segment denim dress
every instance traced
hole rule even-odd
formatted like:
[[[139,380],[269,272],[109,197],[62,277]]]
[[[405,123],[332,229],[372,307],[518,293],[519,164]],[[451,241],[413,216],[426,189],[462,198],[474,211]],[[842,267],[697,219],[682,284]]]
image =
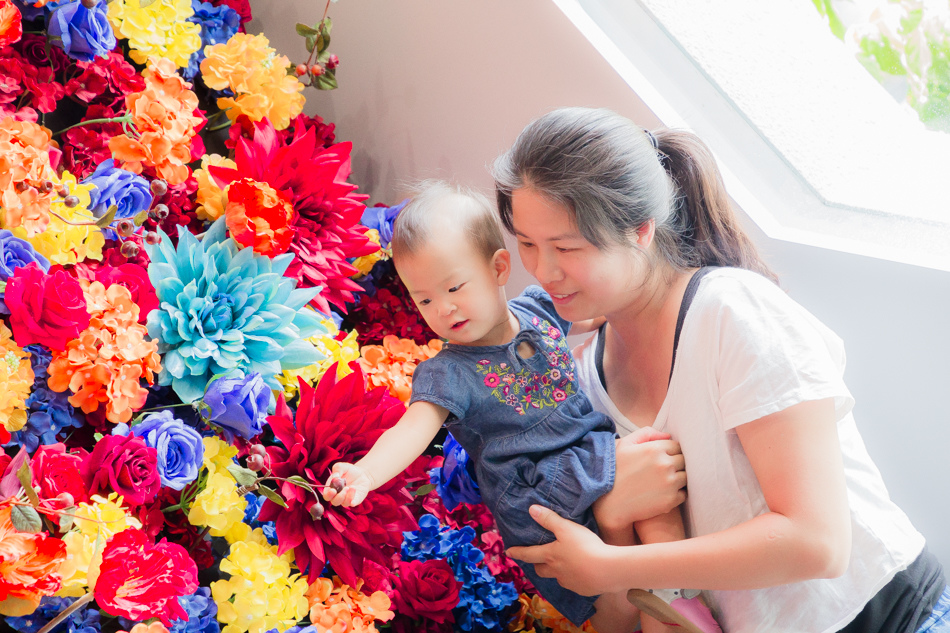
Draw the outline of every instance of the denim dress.
[[[520,323],[520,331],[509,344],[493,346],[445,345],[438,355],[420,364],[414,371],[411,402],[426,401],[442,406],[450,412],[445,425],[472,459],[482,498],[493,514],[506,547],[552,542],[553,534],[541,528],[527,513],[531,504],[545,505],[564,517],[597,531],[591,504],[613,487],[615,470],[615,427],[609,418],[594,410],[589,400],[579,389],[573,360],[565,336],[571,324],[559,317],[548,294],[536,286],[531,286],[508,304]],[[579,626],[593,614],[595,597],[581,596],[560,586],[556,580],[538,577],[531,564],[521,564],[525,574],[541,593],[560,613]],[[525,341],[535,350],[531,358],[521,358],[516,349]]]

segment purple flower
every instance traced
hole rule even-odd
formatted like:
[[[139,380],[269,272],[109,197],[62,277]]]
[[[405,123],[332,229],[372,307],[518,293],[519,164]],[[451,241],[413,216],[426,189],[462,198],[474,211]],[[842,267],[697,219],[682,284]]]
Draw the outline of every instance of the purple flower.
[[[271,391],[259,373],[254,372],[245,377],[235,378],[223,377],[212,380],[202,400],[207,407],[205,414],[208,420],[222,428],[229,443],[236,434],[249,440],[261,432],[271,398]]]
[[[0,281],[6,281],[13,273],[15,269],[36,262],[44,271],[48,271],[51,263],[42,255],[36,252],[30,243],[15,236],[8,230],[0,230]],[[6,314],[10,313],[2,299],[4,293],[0,290],[0,314]]]
[[[88,9],[80,0],[75,0],[59,5],[49,14],[48,31],[51,43],[63,49],[68,56],[79,61],[90,62],[96,57],[105,57],[116,45],[116,38],[107,17],[107,2],[98,2]]]
[[[149,181],[143,177],[115,166],[113,159],[107,159],[98,165],[95,171],[83,181],[83,184],[91,184],[96,187],[90,191],[90,200],[89,209],[95,217],[100,218],[106,214],[110,206],[115,205],[117,209],[115,219],[131,218],[151,206],[152,200]],[[104,231],[107,239],[115,239],[115,235],[111,235],[112,231]]]
[[[181,490],[197,478],[203,460],[204,448],[201,435],[194,429],[184,424],[182,420],[175,418],[169,409],[146,416],[142,422],[130,428],[133,434],[144,439],[146,445],[155,448],[157,452],[159,474],[162,485],[177,490]]]
[[[361,223],[368,228],[377,230],[379,234],[381,247],[384,249],[389,247],[392,239],[393,231],[393,224],[398,214],[408,204],[408,199],[392,207],[367,207],[363,213]]]
[[[471,470],[471,463],[468,455],[451,434],[448,434],[443,445],[444,460],[441,468],[434,468],[429,472],[430,482],[436,485],[436,490],[448,511],[452,511],[461,503],[478,504],[482,501],[478,485]]]

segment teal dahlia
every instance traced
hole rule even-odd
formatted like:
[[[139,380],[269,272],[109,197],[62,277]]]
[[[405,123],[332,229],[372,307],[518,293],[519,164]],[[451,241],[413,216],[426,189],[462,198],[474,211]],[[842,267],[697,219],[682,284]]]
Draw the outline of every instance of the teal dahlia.
[[[164,361],[158,384],[171,386],[184,403],[190,403],[202,398],[210,378],[237,370],[249,374],[257,371],[274,390],[280,388],[274,376],[284,370],[304,367],[322,359],[314,346],[303,339],[325,330],[319,321],[320,315],[306,306],[321,288],[296,289],[296,280],[282,276],[293,258],[290,254],[272,258],[255,254],[251,248],[242,249],[226,235],[224,218],[215,222],[200,240],[181,226],[177,249],[164,232],[158,245],[145,245],[150,259],[148,273],[161,305],[149,314],[147,323],[149,335],[158,342]]]

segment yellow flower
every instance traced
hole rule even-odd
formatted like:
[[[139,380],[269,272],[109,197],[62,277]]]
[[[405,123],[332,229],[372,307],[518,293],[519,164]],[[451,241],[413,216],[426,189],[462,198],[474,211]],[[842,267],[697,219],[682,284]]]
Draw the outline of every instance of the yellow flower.
[[[371,271],[376,262],[382,259],[386,254],[385,250],[379,249],[373,253],[356,258],[353,262],[353,266],[359,271],[353,277],[358,278],[366,275]],[[367,229],[366,236],[373,242],[380,246],[380,241],[379,232],[375,229]]]
[[[330,319],[322,319],[321,322],[327,330],[325,334],[307,339],[324,355],[324,359],[317,363],[297,370],[286,370],[275,377],[283,387],[285,398],[290,399],[295,396],[299,388],[298,377],[302,377],[310,385],[316,384],[326,371],[336,362],[337,380],[353,372],[348,363],[360,358],[359,345],[357,339],[358,334],[355,330],[349,333],[341,340],[335,340],[340,331]]]
[[[237,484],[230,474],[216,472],[209,477],[206,487],[195,498],[188,514],[189,522],[193,525],[205,527],[209,527],[211,536],[224,536],[233,526],[237,522],[243,521],[247,501],[237,493]]]
[[[207,469],[210,477],[218,472],[226,472],[227,467],[234,463],[232,459],[238,455],[238,449],[217,437],[202,437],[204,448],[203,467]]]
[[[211,176],[207,168],[211,165],[236,169],[237,165],[233,160],[216,154],[210,154],[202,157],[201,167],[193,172],[198,184],[196,199],[199,205],[196,211],[197,217],[203,220],[214,221],[223,215],[227,204],[227,196]]]
[[[130,516],[122,504],[123,498],[112,492],[108,497],[93,496],[90,503],[80,502],[75,512],[73,527],[63,538],[67,548],[67,558],[61,569],[63,584],[57,596],[74,597],[84,595],[86,586],[94,586],[102,560],[102,552],[108,540],[117,533],[129,528],[141,528],[141,522]]]
[[[30,238],[24,227],[13,228],[14,235],[30,242],[36,251],[43,255],[53,264],[68,265],[75,264],[86,259],[101,260],[105,239],[100,229],[94,225],[75,225],[80,223],[93,222],[94,218],[88,208],[90,201],[90,192],[95,185],[78,183],[76,177],[68,172],[64,172],[61,178],[54,178],[55,189],[65,188],[69,194],[77,197],[80,203],[71,209],[65,205],[65,198],[58,196],[52,197],[50,222],[44,231]]]
[[[233,122],[242,113],[255,122],[267,117],[278,131],[289,126],[290,120],[302,112],[305,98],[302,94],[303,84],[286,71],[291,64],[287,57],[276,53],[265,36],[237,33],[226,42],[205,47],[206,57],[201,63],[202,78],[208,87],[217,90],[230,89],[235,96],[219,98],[217,104]]]
[[[190,56],[201,47],[200,25],[185,21],[195,13],[189,0],[163,0],[146,3],[144,7],[139,0],[114,0],[109,3],[108,16],[117,38],[129,40],[130,56],[135,62],[144,65],[150,56],[167,57],[178,67],[187,66]]]
[[[212,596],[218,607],[218,621],[226,625],[221,633],[262,633],[273,628],[284,630],[295,624],[307,614],[308,606],[306,595],[308,584],[300,575],[291,573],[292,552],[287,552],[282,556],[276,555],[276,546],[246,541],[232,544],[229,554],[220,564],[221,571],[230,574],[230,579],[217,581],[211,584]]]
[[[30,354],[19,347],[12,338],[12,333],[4,324],[0,322],[0,423],[10,432],[18,431],[24,427],[27,421],[27,409],[26,400],[29,396],[34,382],[34,375],[31,365]]]

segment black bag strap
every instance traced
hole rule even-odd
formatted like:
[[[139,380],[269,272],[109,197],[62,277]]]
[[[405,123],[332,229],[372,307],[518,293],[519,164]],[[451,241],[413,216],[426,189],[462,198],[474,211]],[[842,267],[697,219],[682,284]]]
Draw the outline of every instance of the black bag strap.
[[[704,276],[713,270],[718,269],[718,265],[699,268],[692,276],[689,281],[680,306],[674,335],[673,352],[673,360],[671,364],[670,380],[671,380],[682,327],[688,310],[698,289],[699,283]],[[600,382],[606,391],[606,382],[603,365],[606,322],[598,329],[598,337],[595,349],[595,364]]]

